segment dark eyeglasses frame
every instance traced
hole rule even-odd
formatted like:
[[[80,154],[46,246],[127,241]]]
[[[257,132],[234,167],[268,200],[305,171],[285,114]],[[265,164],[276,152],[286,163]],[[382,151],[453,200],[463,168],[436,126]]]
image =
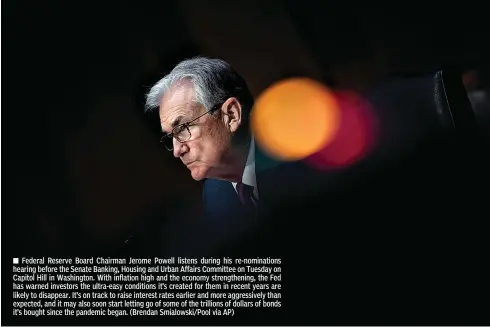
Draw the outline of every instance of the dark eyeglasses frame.
[[[169,139],[175,138],[178,142],[183,143],[187,142],[191,137],[191,133],[189,128],[193,122],[204,116],[209,113],[211,113],[215,111],[221,107],[221,105],[216,105],[212,107],[212,108],[201,115],[192,120],[178,125],[173,128],[171,133],[167,133],[163,135],[160,139],[160,143],[164,143],[166,138],[171,138]],[[183,130],[184,128],[187,129],[188,135],[189,136],[185,139],[180,138],[179,135]],[[170,148],[165,145],[164,145],[167,150],[169,151],[173,151],[173,144],[172,142],[172,147]]]

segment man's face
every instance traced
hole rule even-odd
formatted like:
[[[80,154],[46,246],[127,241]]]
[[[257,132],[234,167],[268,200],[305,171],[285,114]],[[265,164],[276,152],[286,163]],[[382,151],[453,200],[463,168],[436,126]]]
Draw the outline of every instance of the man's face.
[[[193,87],[191,83],[180,83],[170,88],[165,94],[162,100],[159,111],[161,125],[164,132],[171,133],[174,127],[182,124],[189,123],[190,139],[182,143],[173,138],[173,153],[175,157],[180,158],[190,171],[193,178],[198,181],[207,178],[214,178],[219,177],[220,171],[226,165],[225,161],[231,145],[231,135],[232,131],[229,127],[229,119],[224,117],[222,112],[217,112],[213,115],[210,113],[205,114],[207,109],[194,101],[195,95]],[[193,120],[202,115],[198,120]]]

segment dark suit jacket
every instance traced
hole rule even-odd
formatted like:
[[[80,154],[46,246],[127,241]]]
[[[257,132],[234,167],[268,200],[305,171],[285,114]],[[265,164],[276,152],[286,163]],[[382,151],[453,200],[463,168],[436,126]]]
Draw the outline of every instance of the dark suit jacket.
[[[240,201],[232,183],[227,181],[212,179],[205,180],[203,191],[204,213],[204,218],[209,229],[208,233],[221,242],[229,242],[237,239],[257,228],[260,220],[262,217],[263,206],[262,202],[258,205],[256,213],[247,211]]]
[[[279,226],[285,226],[286,221],[282,218],[289,207],[301,202],[301,198],[309,193],[308,190],[313,190],[313,173],[299,162],[289,163],[280,162],[269,157],[256,146],[255,155],[256,179],[259,196],[259,204],[255,215],[245,211],[232,184],[226,181],[211,179],[206,180],[203,188],[204,220],[209,237],[222,244],[228,244],[238,242],[244,238],[252,239],[253,244],[260,233],[267,239],[271,238],[271,230],[275,233],[280,234]]]
[[[306,182],[307,170],[299,162],[289,163],[281,162],[272,158],[265,153],[256,145],[255,148],[255,155],[256,179],[259,196],[258,216],[263,218],[269,214],[269,209],[279,204],[289,198],[296,196],[298,192],[294,192],[300,188],[299,182]],[[227,181],[212,179],[207,179],[204,184],[203,191],[203,198],[205,210],[205,216],[209,219],[219,222],[224,225],[242,221],[250,218],[250,214],[244,211],[243,207],[232,184]]]

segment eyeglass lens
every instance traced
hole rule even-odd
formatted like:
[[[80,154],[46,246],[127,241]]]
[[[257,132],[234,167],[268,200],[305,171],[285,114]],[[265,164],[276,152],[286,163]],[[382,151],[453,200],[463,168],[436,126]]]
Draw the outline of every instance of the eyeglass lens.
[[[162,137],[161,141],[164,145],[168,151],[174,150],[173,149],[173,141],[174,137],[177,141],[182,142],[184,142],[190,139],[190,133],[189,129],[185,126],[179,126],[174,129],[174,130],[172,134],[166,135]]]

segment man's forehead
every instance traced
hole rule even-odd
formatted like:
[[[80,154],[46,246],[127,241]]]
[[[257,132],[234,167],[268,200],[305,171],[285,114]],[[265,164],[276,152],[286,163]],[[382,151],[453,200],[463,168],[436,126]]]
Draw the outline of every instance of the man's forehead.
[[[178,84],[178,85],[171,87],[165,94],[162,99],[159,111],[160,120],[163,128],[169,129],[179,124],[181,119],[191,115],[195,102],[194,89],[187,84]]]

